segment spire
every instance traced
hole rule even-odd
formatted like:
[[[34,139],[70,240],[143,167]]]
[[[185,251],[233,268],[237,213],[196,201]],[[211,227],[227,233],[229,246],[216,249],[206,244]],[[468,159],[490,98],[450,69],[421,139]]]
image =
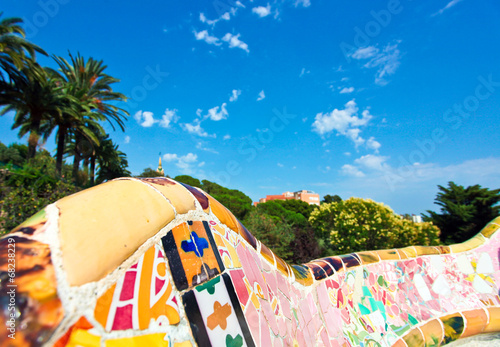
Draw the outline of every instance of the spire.
[[[159,154],[159,162],[158,167],[156,171],[161,174],[164,175],[164,171],[162,167],[161,155],[161,151]]]

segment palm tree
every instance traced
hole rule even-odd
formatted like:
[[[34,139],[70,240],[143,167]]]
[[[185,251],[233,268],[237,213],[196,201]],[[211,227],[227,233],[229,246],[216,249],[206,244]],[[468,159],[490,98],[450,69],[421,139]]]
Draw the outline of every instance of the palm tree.
[[[130,171],[127,170],[128,162],[126,158],[126,154],[118,149],[119,146],[114,144],[106,133],[106,137],[102,140],[97,152],[96,156],[99,166],[97,181],[99,183],[120,177],[127,177],[131,175]]]
[[[63,154],[64,150],[64,141],[66,134],[69,129],[79,129],[76,131],[82,135],[74,138],[77,140],[83,137],[90,141],[92,145],[99,145],[98,135],[86,126],[90,122],[96,122],[102,120],[107,120],[115,130],[114,121],[124,132],[124,118],[128,116],[128,112],[121,108],[113,104],[113,102],[127,100],[123,94],[114,91],[110,85],[120,81],[104,73],[107,66],[101,61],[90,58],[86,61],[79,53],[76,57],[70,54],[70,62],[61,57],[53,56],[59,67],[59,75],[62,82],[65,86],[65,92],[76,100],[75,108],[77,111],[77,116],[63,114],[62,119],[56,119],[56,123],[58,127],[58,139],[61,143],[57,150],[56,163],[59,172],[62,165]],[[74,167],[78,168],[81,158],[76,150],[75,155]]]
[[[27,60],[23,66],[18,70],[12,70],[11,72],[14,76],[15,83],[9,82],[9,88],[0,93],[0,107],[4,106],[0,113],[1,116],[11,111],[15,112],[13,129],[20,128],[19,137],[29,133],[28,146],[28,154],[27,159],[29,160],[35,156],[40,136],[46,140],[50,135],[52,127],[46,125],[55,117],[59,117],[64,113],[69,112],[68,108],[69,102],[67,95],[63,92],[56,76],[48,69],[42,67],[32,60]]]
[[[34,59],[36,52],[47,55],[41,48],[25,39],[25,34],[24,29],[19,25],[22,23],[22,19],[18,18],[6,18],[0,21],[0,68],[2,68],[11,79],[15,76],[14,72],[21,69],[27,59]],[[5,76],[0,73],[0,79],[4,80]],[[0,12],[0,18],[4,13]]]

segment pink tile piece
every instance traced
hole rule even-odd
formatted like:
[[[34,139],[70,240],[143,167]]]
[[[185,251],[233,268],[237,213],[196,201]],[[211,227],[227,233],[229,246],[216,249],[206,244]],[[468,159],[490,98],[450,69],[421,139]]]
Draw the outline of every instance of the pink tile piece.
[[[292,313],[290,303],[288,299],[280,292],[278,295],[279,302],[281,307],[281,310],[284,316],[289,319],[292,319]]]
[[[136,271],[126,271],[122,289],[120,295],[120,301],[124,301],[132,299],[134,296],[134,292],[135,284],[137,273]]]
[[[271,305],[265,300],[259,300],[261,305],[261,309],[268,323],[270,328],[271,328],[274,335],[278,335],[279,333],[278,325],[276,320],[276,316],[273,311]]]
[[[260,341],[260,325],[259,314],[254,305],[251,304],[246,307],[244,314],[254,341]]]
[[[270,330],[267,322],[263,315],[261,314],[260,318],[260,322],[261,332],[260,330],[261,336],[261,342],[260,346],[272,346],[271,339]]]
[[[252,288],[254,288],[257,282],[261,288],[266,300],[268,299],[267,290],[265,290],[266,286],[265,280],[262,275],[262,271],[255,261],[255,260],[248,248],[245,249],[241,244],[238,245],[236,250],[243,267],[243,270]]]
[[[244,282],[244,277],[245,275],[243,271],[244,270],[239,269],[235,270],[229,271],[229,273],[236,291],[238,298],[240,302],[243,306],[246,306],[249,298],[249,295],[248,290]]]
[[[325,347],[331,347],[330,341],[329,340],[328,335],[325,329],[323,329],[320,334],[321,340],[322,342]]]
[[[133,325],[132,324],[132,312],[133,306],[134,305],[130,304],[122,307],[118,307],[116,310],[114,322],[113,323],[112,330],[123,330],[132,329]]]

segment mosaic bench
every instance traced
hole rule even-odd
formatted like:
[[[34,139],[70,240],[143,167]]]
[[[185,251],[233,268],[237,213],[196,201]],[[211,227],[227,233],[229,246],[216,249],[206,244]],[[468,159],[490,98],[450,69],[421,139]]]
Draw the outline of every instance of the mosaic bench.
[[[0,240],[0,307],[0,346],[170,346],[174,347],[201,346],[438,346],[457,339],[479,334],[500,331],[499,269],[500,217],[493,221],[476,236],[465,243],[448,246],[407,248],[356,253],[319,259],[303,265],[289,265],[256,239],[224,206],[202,191],[166,178],[134,179],[115,180],[62,199],[38,213]]]

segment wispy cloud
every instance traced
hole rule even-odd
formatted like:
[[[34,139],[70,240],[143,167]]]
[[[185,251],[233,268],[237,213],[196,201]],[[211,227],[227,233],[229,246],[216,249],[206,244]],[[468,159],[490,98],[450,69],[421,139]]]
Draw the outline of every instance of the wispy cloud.
[[[264,90],[260,91],[262,92],[259,92],[257,99],[257,101],[261,101],[261,100],[265,99],[266,96],[265,95]]]
[[[170,123],[175,123],[178,121],[179,117],[177,114],[177,109],[173,109],[171,110],[167,108],[164,115],[162,115],[162,119],[159,123],[160,126],[166,128],[170,128],[168,127],[172,124]]]
[[[223,140],[227,140],[231,139],[231,136],[228,134],[226,134],[223,138]]]
[[[449,9],[457,4],[463,0],[452,0],[448,2],[447,5],[435,13],[431,15],[433,16],[439,15],[441,14],[445,11]]]
[[[357,115],[359,110],[354,99],[345,104],[345,108],[340,110],[335,108],[332,112],[323,113],[319,113],[315,116],[315,120],[312,125],[312,130],[322,136],[327,135],[335,131],[339,134],[345,136],[353,141],[356,147],[357,147],[366,141],[360,136],[361,131],[359,127],[366,126],[372,117],[368,109],[363,110],[360,117]]]
[[[235,90],[237,89],[233,90],[232,89],[232,93],[229,99],[230,102],[234,102],[237,101],[238,98],[241,94],[241,90]]]
[[[398,46],[401,41],[397,41],[396,43],[387,45],[381,50],[374,46],[362,47],[357,49],[350,57],[357,60],[369,60],[364,65],[365,68],[378,68],[375,77],[375,83],[382,85],[388,84],[387,77],[394,74],[398,68],[400,64],[401,53]]]
[[[301,6],[305,7],[309,7],[311,4],[310,0],[296,0],[294,6],[295,4],[295,7]]]
[[[247,52],[249,52],[248,45],[239,39],[240,35],[241,34],[234,35],[230,33],[226,33],[222,39],[224,41],[228,43],[229,44],[229,48],[234,48],[236,47],[241,49]]]
[[[191,125],[191,123],[187,123],[181,124],[181,127],[186,131],[191,134],[200,136],[201,137],[211,137],[215,138],[217,136],[214,134],[208,134],[201,126],[201,122],[199,119],[195,119]]]
[[[354,166],[349,164],[346,164],[342,166],[341,171],[342,174],[347,176],[356,177],[361,178],[359,177],[364,177],[365,175],[363,172]]]
[[[155,119],[152,112],[139,110],[134,114],[134,118],[138,123],[140,126],[145,127],[150,127],[152,126],[159,121]]]
[[[124,140],[124,144],[126,144],[130,143],[131,137],[127,135],[128,136],[125,136]]]
[[[205,116],[213,121],[219,121],[227,118],[228,114],[227,110],[226,109],[227,104],[223,103],[220,107],[218,106],[209,109],[208,114]]]
[[[267,6],[260,6],[252,8],[252,12],[256,14],[260,17],[265,17],[271,14],[271,7],[268,2]]]
[[[228,11],[224,13],[218,18],[213,20],[209,20],[204,14],[205,13],[200,13],[199,18],[199,20],[203,23],[205,23],[212,26],[212,27],[220,21],[222,20],[229,21],[231,18],[231,14],[233,17],[236,13],[238,8],[236,7],[230,7],[232,8]],[[244,7],[239,1],[238,2],[239,4]]]
[[[204,30],[199,32],[193,31],[193,32],[195,36],[196,40],[202,40],[209,44],[212,44],[217,46],[221,45],[221,43],[217,37],[213,36],[210,35],[207,30]]]
[[[216,154],[219,154],[219,152],[214,149],[210,148],[204,146],[202,142],[197,142],[196,147],[198,149],[208,152]]]
[[[346,94],[354,92],[354,87],[345,87],[341,89],[339,93],[342,94]]]
[[[310,72],[311,71],[304,69],[306,68],[302,68],[301,72],[299,76],[299,77],[303,77],[305,74],[309,74]]]

